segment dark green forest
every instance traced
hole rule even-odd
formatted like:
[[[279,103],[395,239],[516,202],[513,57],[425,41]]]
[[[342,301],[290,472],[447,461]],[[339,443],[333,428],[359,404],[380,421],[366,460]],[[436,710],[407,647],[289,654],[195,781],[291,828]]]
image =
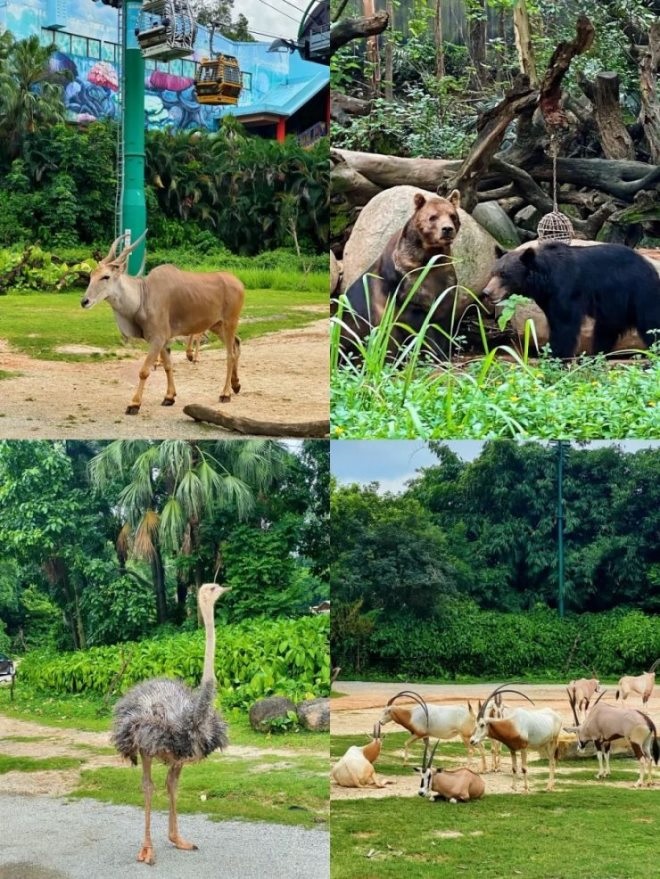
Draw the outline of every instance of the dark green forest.
[[[549,445],[495,441],[486,444],[479,458],[467,464],[442,443],[431,443],[439,464],[423,470],[400,495],[380,494],[377,486],[333,486],[331,499],[333,664],[364,674],[428,676],[534,674],[597,670],[601,674],[618,674],[624,665],[651,663],[660,652],[660,626],[656,615],[660,606],[660,448],[630,454],[615,446],[591,450],[574,445],[565,450],[563,490],[566,618],[558,619],[557,520],[557,449]]]

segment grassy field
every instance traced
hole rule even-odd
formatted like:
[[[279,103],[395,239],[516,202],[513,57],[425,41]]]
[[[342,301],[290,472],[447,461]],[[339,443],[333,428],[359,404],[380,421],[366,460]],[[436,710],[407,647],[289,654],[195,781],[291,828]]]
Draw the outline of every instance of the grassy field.
[[[91,310],[83,310],[80,306],[81,291],[50,293],[10,294],[0,298],[0,337],[7,340],[13,348],[39,359],[91,360],[117,356],[117,348],[121,356],[134,357],[134,347],[124,346],[110,307],[102,302]],[[327,305],[327,277],[320,275],[309,275],[306,279],[298,278],[299,286],[294,293],[291,289],[248,289],[239,332],[243,341],[275,331],[299,328],[322,317],[319,307]],[[62,353],[57,351],[58,346],[89,346],[104,351],[96,355]],[[213,336],[210,345],[217,346],[221,343]],[[134,346],[143,348],[145,343],[133,342]]]
[[[639,791],[591,786],[564,792],[493,796],[468,804],[433,803],[416,798],[332,802],[331,813],[331,879],[418,879],[463,876],[473,879],[599,879],[646,879],[657,874],[657,836],[660,825],[657,791]]]

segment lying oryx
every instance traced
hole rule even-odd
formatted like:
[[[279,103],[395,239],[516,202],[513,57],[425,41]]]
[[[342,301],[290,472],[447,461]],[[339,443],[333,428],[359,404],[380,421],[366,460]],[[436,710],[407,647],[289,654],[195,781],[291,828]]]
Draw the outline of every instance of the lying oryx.
[[[562,718],[558,713],[549,708],[531,710],[522,708],[509,709],[504,717],[499,719],[489,717],[487,711],[490,703],[497,693],[512,692],[522,696],[533,704],[532,700],[520,691],[502,685],[490,694],[481,707],[477,716],[476,728],[471,740],[472,745],[480,744],[486,736],[500,742],[511,752],[513,778],[512,789],[516,790],[517,780],[517,752],[521,751],[521,760],[525,793],[529,790],[527,771],[527,750],[531,749],[548,755],[549,763],[549,775],[547,791],[553,790],[559,737],[562,725]]]
[[[652,665],[649,671],[637,676],[625,676],[620,679],[615,699],[618,700],[621,694],[622,702],[626,700],[628,696],[634,693],[641,696],[642,700],[642,705],[645,706],[652,694],[655,685],[656,669],[660,662],[658,658]]]
[[[603,691],[589,713],[585,721],[580,723],[578,719],[575,703],[570,701],[576,726],[564,727],[566,732],[575,733],[578,739],[578,751],[582,751],[589,741],[594,741],[599,765],[598,778],[604,778],[610,775],[610,754],[611,742],[616,739],[625,739],[630,745],[636,758],[639,762],[640,777],[633,787],[643,787],[645,774],[648,769],[648,785],[652,786],[652,774],[653,762],[657,765],[660,760],[660,747],[655,726],[651,718],[640,710],[620,708],[599,702],[606,691]]]
[[[425,747],[422,767],[415,770],[421,774],[419,796],[427,797],[433,801],[442,800],[447,800],[452,803],[465,802],[483,797],[485,790],[485,784],[481,776],[469,769],[464,767],[453,770],[445,770],[441,768],[433,769],[432,763],[438,743],[435,744],[427,763],[428,740]]]
[[[145,383],[159,355],[162,359],[167,378],[167,390],[161,405],[173,405],[176,396],[171,359],[167,346],[170,339],[176,336],[188,336],[211,330],[224,341],[227,352],[226,381],[219,398],[221,402],[230,402],[232,389],[239,393],[238,363],[240,352],[240,343],[236,331],[244,300],[244,286],[234,275],[223,272],[203,273],[183,272],[170,263],[156,267],[145,277],[132,277],[127,274],[128,256],[140,243],[144,235],[117,256],[117,248],[125,236],[121,235],[114,241],[107,255],[91,273],[89,285],[81,301],[82,308],[89,308],[106,298],[114,312],[116,321],[122,334],[128,337],[145,339],[149,344],[149,350],[139,373],[140,380],[134,396],[126,410],[126,414],[138,414],[141,404]]]
[[[475,714],[469,702],[465,705],[448,706],[428,705],[420,695],[412,691],[401,691],[389,700],[380,718],[380,724],[394,722],[402,726],[413,735],[404,743],[404,763],[407,762],[409,744],[422,738],[428,742],[429,737],[440,739],[450,739],[459,735],[468,751],[468,767],[470,763],[473,750],[470,743],[470,738],[475,728]],[[403,696],[413,698],[418,704],[413,708],[393,705],[394,701]],[[481,759],[481,771],[486,771],[485,750],[480,743],[478,749]]]
[[[376,723],[374,727],[372,741],[363,747],[352,745],[332,768],[331,773],[332,780],[340,786],[361,788],[371,785],[380,788],[386,787],[386,783],[378,779],[373,764],[380,755],[382,743],[380,724]]]

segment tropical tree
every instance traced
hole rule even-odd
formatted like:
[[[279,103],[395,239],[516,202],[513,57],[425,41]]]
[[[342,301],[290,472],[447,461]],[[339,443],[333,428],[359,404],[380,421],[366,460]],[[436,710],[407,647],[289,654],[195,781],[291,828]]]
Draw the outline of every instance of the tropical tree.
[[[45,47],[40,45],[38,36],[34,35],[10,45],[5,41],[0,52],[0,139],[7,157],[11,160],[19,156],[26,136],[65,119],[65,108],[63,100],[63,84],[70,74],[54,73],[48,69],[49,58],[56,49],[55,45]]]

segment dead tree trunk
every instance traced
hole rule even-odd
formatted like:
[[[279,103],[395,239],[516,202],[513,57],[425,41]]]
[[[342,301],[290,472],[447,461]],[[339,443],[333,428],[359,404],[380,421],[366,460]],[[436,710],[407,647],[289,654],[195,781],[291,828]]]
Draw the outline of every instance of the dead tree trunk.
[[[474,0],[473,9],[468,18],[468,49],[473,69],[472,77],[474,86],[478,87],[482,84],[485,77],[486,47],[486,25],[487,21],[485,5],[485,0]]]
[[[590,21],[585,15],[581,14],[577,22],[575,39],[569,42],[562,42],[556,48],[551,58],[540,89],[539,106],[547,125],[551,127],[565,127],[566,119],[564,111],[561,105],[561,88],[564,77],[567,72],[574,57],[584,53],[591,47],[595,34],[594,28]]]
[[[604,155],[608,159],[635,159],[635,151],[633,141],[623,121],[619,97],[619,78],[617,72],[605,71],[598,74],[594,82],[589,81],[585,76],[579,77],[579,84],[593,105],[593,115],[597,126]]]
[[[330,34],[330,49],[331,55],[344,45],[353,40],[364,38],[381,33],[388,27],[389,17],[386,12],[376,12],[373,17],[368,18],[344,19],[333,24]]]
[[[434,27],[434,40],[436,56],[436,76],[440,78],[445,76],[444,44],[443,37],[441,6],[441,0],[436,0],[435,4]]]
[[[384,95],[387,100],[393,101],[393,57],[394,43],[391,31],[387,36],[385,46],[385,66],[384,89]],[[393,0],[386,0],[386,11],[391,21],[393,21],[394,17]]]
[[[513,17],[516,45],[521,70],[528,78],[532,86],[538,87],[538,79],[535,58],[531,40],[531,32],[526,0],[517,0],[513,13]]]
[[[660,70],[660,22],[655,22],[650,28],[648,46],[641,56],[640,66],[641,109],[639,117],[639,121],[643,129],[651,160],[656,165],[660,164],[660,91],[658,87],[658,74]]]

